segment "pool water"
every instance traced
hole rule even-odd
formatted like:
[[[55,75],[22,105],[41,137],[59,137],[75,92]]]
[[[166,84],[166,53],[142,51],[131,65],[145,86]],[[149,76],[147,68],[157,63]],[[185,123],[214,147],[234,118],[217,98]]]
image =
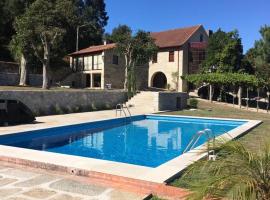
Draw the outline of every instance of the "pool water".
[[[144,115],[131,118],[131,121],[123,119],[115,119],[70,126],[28,132],[6,136],[0,136],[0,144],[58,153],[99,159],[119,162],[151,167],[156,167],[182,154],[188,144],[192,138],[194,134],[201,130],[207,129],[211,129],[214,135],[217,136],[229,131],[245,123],[245,121],[238,121],[203,119],[192,118]],[[206,136],[202,136],[199,140],[196,146],[203,144],[207,140]]]

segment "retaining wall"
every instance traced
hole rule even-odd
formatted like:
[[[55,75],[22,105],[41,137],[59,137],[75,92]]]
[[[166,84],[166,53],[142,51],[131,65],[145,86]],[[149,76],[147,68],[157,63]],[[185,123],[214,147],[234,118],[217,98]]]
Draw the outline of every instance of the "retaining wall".
[[[183,109],[187,107],[187,104],[188,94],[183,92],[159,92],[158,95],[157,102],[157,106],[159,111],[170,110],[179,110]]]
[[[19,74],[17,73],[0,73],[0,86],[17,86],[19,83]],[[32,86],[41,86],[42,84],[42,75],[38,74],[29,74],[27,84],[31,85]]]
[[[125,102],[127,100],[127,96],[126,92],[122,91],[93,91],[81,90],[59,91],[20,91],[0,91],[0,99],[13,99],[18,100],[22,102],[26,105],[37,115],[43,115],[60,114],[78,112],[106,109],[114,108],[116,104]]]

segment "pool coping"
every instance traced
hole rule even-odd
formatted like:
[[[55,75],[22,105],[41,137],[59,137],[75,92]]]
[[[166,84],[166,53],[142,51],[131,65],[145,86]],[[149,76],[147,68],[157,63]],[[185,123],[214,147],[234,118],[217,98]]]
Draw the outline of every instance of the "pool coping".
[[[190,151],[179,156],[155,168],[147,167],[136,165],[117,162],[77,156],[35,150],[15,147],[10,146],[0,145],[0,160],[20,164],[32,166],[45,169],[58,170],[77,175],[87,175],[91,174],[95,176],[99,174],[103,179],[106,175],[110,180],[113,176],[127,178],[131,180],[145,181],[153,183],[165,183],[177,176],[189,165],[206,156],[205,149],[205,144],[203,144]],[[226,140],[231,140],[240,136],[259,125],[262,121],[258,120],[238,119],[226,118],[204,117],[170,115],[150,114],[145,114],[148,116],[160,116],[180,118],[209,119],[239,121],[246,121],[246,123],[241,125],[234,129],[218,137]],[[104,120],[109,120],[107,119],[92,120],[88,122],[92,122]],[[54,126],[58,128],[62,126]],[[108,119],[114,119],[113,117]]]

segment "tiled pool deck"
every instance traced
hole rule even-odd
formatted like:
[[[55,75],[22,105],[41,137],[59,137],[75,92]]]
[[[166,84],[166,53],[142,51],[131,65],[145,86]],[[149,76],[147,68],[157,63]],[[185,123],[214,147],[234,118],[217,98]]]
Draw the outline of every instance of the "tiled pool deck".
[[[133,188],[136,192],[141,193],[153,192],[154,190],[158,191],[161,195],[165,196],[171,193],[177,194],[179,197],[185,195],[186,191],[174,189],[169,187],[163,187],[165,182],[182,171],[186,166],[206,155],[202,153],[203,145],[188,153],[184,154],[156,168],[152,168],[140,166],[95,159],[59,154],[5,146],[0,145],[0,160],[20,164],[22,165],[58,171],[87,177],[91,180],[100,180],[109,183],[118,183],[124,185],[128,188]],[[37,118],[38,123],[31,125],[24,125],[9,127],[0,127],[0,134],[6,134],[47,128],[81,123],[103,119],[115,118],[115,110],[110,110],[108,111],[104,111],[53,116],[41,117]],[[224,135],[223,138],[231,139],[237,137],[246,132],[260,123],[260,121],[254,120],[248,120],[248,122],[229,132],[229,134]],[[132,115],[149,113],[149,111],[145,110],[131,109]]]
[[[141,193],[128,192],[103,185],[94,183],[88,180],[78,180],[78,178],[70,176],[67,176],[51,173],[48,171],[32,169],[28,168],[24,168],[0,162],[0,200],[35,200],[39,199],[50,200],[96,200],[100,199],[105,200],[128,200],[132,199],[137,200],[143,199],[145,195]]]

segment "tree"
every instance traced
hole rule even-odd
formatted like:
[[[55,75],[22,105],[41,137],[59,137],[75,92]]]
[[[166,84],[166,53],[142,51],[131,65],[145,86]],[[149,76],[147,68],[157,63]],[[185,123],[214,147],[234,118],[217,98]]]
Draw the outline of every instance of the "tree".
[[[240,70],[241,68],[241,61],[243,57],[243,49],[242,45],[241,40],[239,37],[238,31],[236,30],[229,32],[225,32],[220,29],[219,28],[216,32],[211,35],[209,39],[208,44],[206,51],[206,55],[207,55],[205,60],[202,64],[202,68],[204,72],[208,72],[214,69],[215,71],[220,72],[236,72]]]
[[[157,47],[154,42],[149,32],[139,30],[133,37],[131,28],[125,25],[119,25],[117,28],[113,29],[112,33],[109,37],[109,39],[117,44],[117,51],[125,57],[125,74],[124,89],[127,89],[133,93],[136,91],[135,84],[135,69],[136,65],[142,65],[148,63],[157,50]]]
[[[263,86],[266,89],[267,93],[268,102],[267,105],[267,110],[269,109],[270,95],[270,26],[264,25],[266,26],[261,27],[260,32],[260,33],[262,37],[260,40],[256,41],[254,47],[248,50],[248,51],[245,56],[247,61],[253,67],[255,74],[258,78],[262,79],[264,83]]]
[[[2,28],[0,30],[0,58],[1,60],[5,58],[3,57],[7,57],[2,55],[5,55],[5,42],[4,29]],[[4,14],[5,16],[4,9],[4,1],[0,1],[0,27],[4,27],[5,27]]]
[[[35,0],[2,0],[0,3],[0,27],[5,27],[2,29],[0,29],[0,59],[7,60],[11,60],[12,58],[10,54],[9,49],[8,47],[13,35],[15,34],[15,30],[13,26],[15,18],[19,16],[25,12],[25,9]]]
[[[189,182],[188,184],[191,188],[193,190],[190,196],[190,199],[233,199],[244,200],[248,199],[253,200],[259,199],[264,200],[270,199],[270,143],[267,144],[258,152],[251,151],[239,142],[234,141],[222,144],[217,154],[217,160],[213,161],[201,160],[196,163],[185,173],[184,178],[188,178]]]
[[[263,85],[264,84],[264,80],[253,75],[246,74],[240,73],[204,73],[200,74],[193,74],[180,77],[185,80],[198,86],[199,86],[206,83],[210,85],[209,98],[210,101],[212,101],[212,94],[215,92],[211,90],[213,89],[214,91],[214,87],[220,87],[218,88],[225,87],[231,87],[233,90],[233,99],[234,97],[235,89],[238,88],[238,93],[239,105],[241,108],[241,101],[240,101],[242,94],[242,88],[243,86],[248,87],[259,87]]]
[[[255,53],[254,57],[255,57],[253,61],[254,63],[257,76],[262,77],[269,86],[270,84],[270,26],[265,26],[261,28],[260,31],[262,38],[259,40],[255,42],[255,46],[254,49]]]
[[[242,73],[255,74],[255,63],[254,65],[255,53],[254,48],[250,49],[249,49],[244,56],[241,62],[241,70],[238,71]]]
[[[101,43],[103,38],[102,37],[104,33],[104,28],[107,24],[109,17],[107,16],[106,7],[104,0],[75,0],[75,4],[77,8],[77,15],[79,18],[79,20],[76,26],[88,24],[90,25],[84,27],[80,30],[79,41],[80,39],[79,48],[85,48],[91,46],[89,45],[99,44]],[[74,34],[77,32],[75,31],[76,27],[72,27],[74,28]],[[75,50],[75,43],[73,43],[74,44],[73,46]]]
[[[14,59],[19,62],[20,66],[20,76],[19,85],[22,86],[26,86],[28,70],[28,61],[31,56],[32,53],[29,46],[28,41],[24,40],[23,39],[20,34],[14,34],[10,43],[9,46],[10,51],[13,56]],[[23,0],[25,1],[11,0],[13,1],[9,1],[9,9],[13,11],[13,15],[19,15],[23,14],[33,1],[34,0]],[[18,27],[16,23],[16,21],[13,26],[15,33],[18,29]]]
[[[29,48],[25,42],[24,44],[24,41],[17,37],[13,37],[13,38],[10,44],[10,50],[15,60],[19,61],[20,67],[20,72],[19,85],[22,86],[26,86],[27,82],[28,68],[28,58],[27,58],[29,54],[27,54],[27,48],[29,51]]]
[[[48,89],[50,85],[50,62],[53,52],[57,46],[62,40],[65,33],[66,33],[65,24],[68,24],[70,20],[72,20],[75,15],[74,5],[72,1],[66,0],[36,0],[16,22],[18,27],[17,34],[20,39],[25,43],[29,44],[36,56],[42,64],[43,68],[43,84],[41,88]]]

